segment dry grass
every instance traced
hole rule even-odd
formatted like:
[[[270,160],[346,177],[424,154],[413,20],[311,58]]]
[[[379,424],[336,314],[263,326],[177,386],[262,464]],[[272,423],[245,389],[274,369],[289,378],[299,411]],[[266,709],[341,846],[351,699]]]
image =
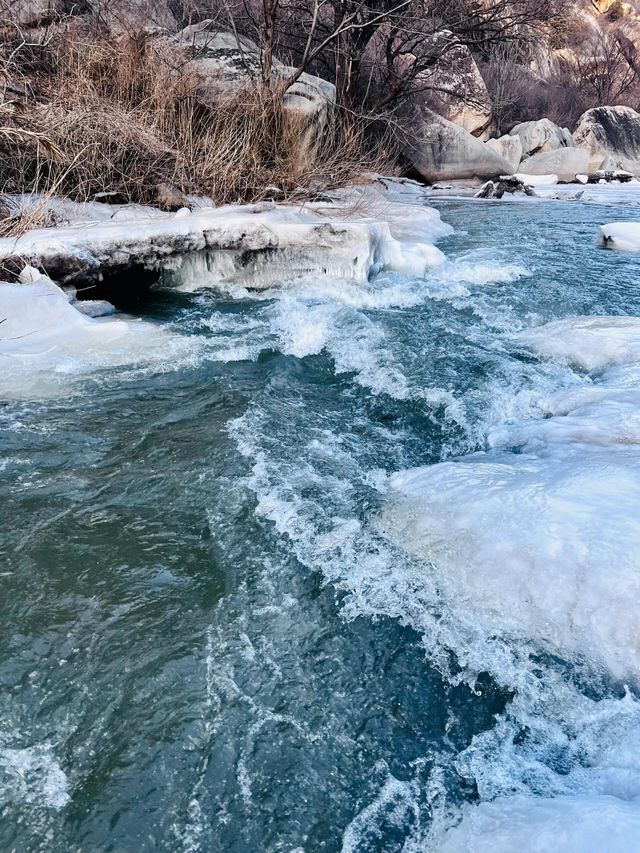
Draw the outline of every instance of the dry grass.
[[[318,144],[309,146],[306,122],[295,119],[283,109],[281,92],[249,87],[231,93],[221,89],[218,97],[204,105],[197,95],[197,81],[180,64],[155,47],[157,41],[142,31],[116,35],[104,29],[96,31],[73,24],[40,50],[38,74],[23,72],[39,96],[17,110],[0,99],[0,192],[64,195],[81,202],[101,193],[114,193],[125,201],[162,205],[161,187],[173,187],[185,194],[194,193],[211,197],[217,203],[258,201],[278,187],[284,199],[304,188],[316,191],[346,184],[364,171],[381,171],[390,163],[378,144],[375,154],[368,150],[366,128],[362,121],[336,111]],[[27,222],[16,217],[4,222],[4,232],[21,230]]]

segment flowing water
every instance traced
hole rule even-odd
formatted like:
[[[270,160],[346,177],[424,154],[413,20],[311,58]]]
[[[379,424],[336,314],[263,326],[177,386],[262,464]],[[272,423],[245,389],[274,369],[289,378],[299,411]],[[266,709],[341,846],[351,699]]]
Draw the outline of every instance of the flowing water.
[[[48,370],[46,387],[17,394],[15,375],[0,379],[6,398],[0,409],[2,532],[0,653],[0,849],[20,851],[297,851],[640,850],[640,615],[640,318],[640,270],[640,257],[601,251],[594,244],[598,223],[640,217],[639,209],[569,202],[439,202],[440,211],[456,232],[439,244],[448,260],[424,281],[383,273],[365,287],[319,279],[254,294],[239,287],[191,293],[159,290],[134,312],[165,327],[149,358],[85,362],[80,355]]]

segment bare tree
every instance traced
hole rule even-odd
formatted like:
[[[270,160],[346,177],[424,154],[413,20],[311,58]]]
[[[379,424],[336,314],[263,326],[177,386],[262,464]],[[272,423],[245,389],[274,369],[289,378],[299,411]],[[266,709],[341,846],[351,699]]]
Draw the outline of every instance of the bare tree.
[[[461,48],[468,48],[478,57],[488,57],[497,44],[522,43],[532,36],[537,26],[557,13],[567,0],[394,0],[236,0],[228,9],[238,30],[258,43],[263,53],[263,80],[268,84],[271,78],[274,56],[290,58],[294,70],[285,82],[289,86],[306,71],[317,73],[335,82],[340,105],[370,113],[391,110],[408,97],[419,92],[438,93],[443,72],[454,67],[460,58]],[[441,93],[445,97],[454,94],[446,86]],[[467,90],[464,97],[473,99],[473,91]]]
[[[623,100],[633,92],[640,83],[640,75],[617,34],[600,32],[583,47],[576,57],[576,71],[585,91],[593,100],[593,106],[616,104]]]

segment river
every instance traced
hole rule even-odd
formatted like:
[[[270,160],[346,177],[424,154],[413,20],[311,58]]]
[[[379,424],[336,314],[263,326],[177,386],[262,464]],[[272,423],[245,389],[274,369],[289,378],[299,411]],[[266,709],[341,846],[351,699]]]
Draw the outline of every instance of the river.
[[[11,375],[4,375],[0,420],[2,528],[0,627],[0,848],[9,851],[207,851],[288,853],[640,849],[640,616],[640,318],[640,278],[640,256],[603,251],[594,245],[598,224],[640,217],[640,207],[555,201],[485,202],[442,200],[435,203],[455,233],[438,243],[448,260],[422,280],[383,272],[366,286],[318,279],[256,293],[238,287],[189,293],[161,289],[127,309],[166,331],[167,342],[147,360],[58,364],[54,389],[17,392]]]

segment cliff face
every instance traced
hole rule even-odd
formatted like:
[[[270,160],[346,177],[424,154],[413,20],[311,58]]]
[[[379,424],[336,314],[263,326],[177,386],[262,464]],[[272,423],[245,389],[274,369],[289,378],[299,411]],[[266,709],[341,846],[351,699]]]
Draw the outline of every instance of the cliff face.
[[[640,73],[640,3],[629,3],[618,0],[574,0],[563,13],[548,24],[532,58],[531,67],[534,72],[543,78],[573,69],[603,76],[612,73],[622,74],[631,72]]]
[[[627,3],[620,0],[571,0],[561,13],[533,31],[522,31],[523,46],[514,45],[501,47],[494,58],[475,58],[489,90],[493,110],[492,135],[506,134],[515,123],[548,117],[557,124],[573,130],[584,112],[595,107],[621,105],[636,108],[640,102],[640,3]]]

